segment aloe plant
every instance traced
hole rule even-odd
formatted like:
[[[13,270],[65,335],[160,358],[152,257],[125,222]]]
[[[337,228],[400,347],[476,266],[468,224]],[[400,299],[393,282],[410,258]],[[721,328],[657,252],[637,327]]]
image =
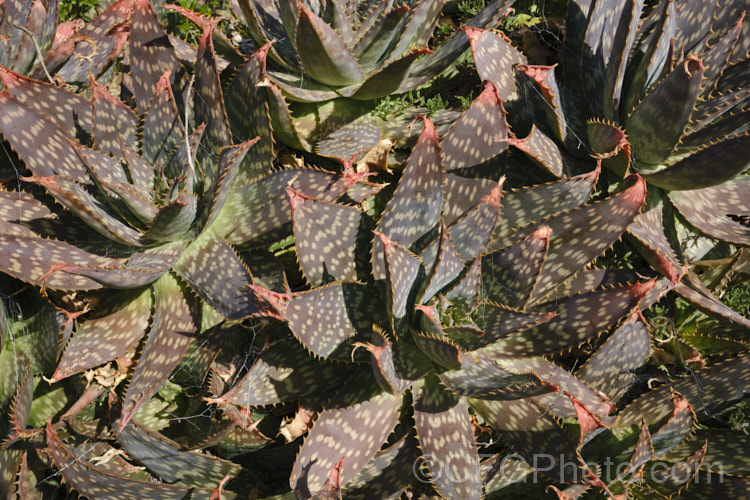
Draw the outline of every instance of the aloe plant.
[[[535,429],[521,418],[548,411],[559,417],[576,417],[573,400],[580,400],[602,418],[615,409],[610,400],[548,358],[596,337],[630,313],[654,287],[654,282],[639,282],[637,275],[604,270],[586,273],[583,281],[570,280],[620,237],[645,201],[645,183],[635,175],[618,195],[587,205],[600,170],[573,178],[503,193],[503,181],[496,168],[478,175],[486,161],[503,161],[507,149],[505,113],[495,88],[490,84],[440,141],[428,118],[392,196],[376,222],[360,207],[327,201],[307,193],[303,183],[291,182],[287,191],[290,198],[297,259],[310,289],[278,293],[253,284],[253,292],[272,306],[267,315],[282,322],[304,348],[298,353],[281,344],[265,353],[245,376],[212,402],[244,408],[312,398],[317,391],[333,392],[333,398],[323,405],[295,461],[289,484],[302,499],[330,489],[329,475],[334,471],[344,498],[396,496],[417,482],[408,462],[419,451],[428,458],[426,474],[438,494],[451,498],[480,498],[483,492],[473,413],[480,415],[526,454],[556,446],[534,440]],[[352,362],[353,375],[341,386],[340,362]],[[306,350],[324,362],[298,364]],[[314,384],[300,384],[317,365]],[[285,371],[287,384],[273,381]],[[362,260],[371,244],[371,261]],[[476,127],[487,132],[477,137]]]
[[[412,90],[433,79],[454,62],[468,47],[468,39],[463,32],[456,32],[433,51],[428,47],[445,1],[374,2],[354,1],[299,2],[283,0],[270,2],[231,2],[234,13],[245,25],[259,46],[270,44],[268,66],[264,83],[276,135],[282,142],[297,148],[346,161],[376,144],[382,135],[374,113],[375,99]],[[495,28],[514,1],[495,0],[467,23],[482,28]],[[170,6],[200,25],[206,25],[208,20],[184,9]]]
[[[2,325],[2,364],[9,386],[2,389],[2,493],[10,493],[16,472],[25,477],[52,465],[78,492],[89,497],[112,496],[126,490],[139,497],[210,496],[225,475],[237,475],[238,465],[187,450],[146,425],[166,426],[158,413],[173,403],[198,412],[201,398],[167,397],[178,382],[202,385],[223,344],[241,345],[242,321],[259,315],[265,306],[248,293],[247,284],[286,287],[281,264],[262,248],[239,255],[238,246],[264,245],[292,232],[284,202],[268,205],[268,198],[279,198],[290,179],[300,179],[318,197],[334,200],[344,195],[366,198],[380,188],[358,181],[362,177],[299,167],[272,172],[272,142],[268,115],[249,81],[259,77],[259,56],[251,57],[230,86],[244,92],[222,94],[209,27],[204,31],[192,76],[181,63],[147,0],[124,0],[112,7],[127,13],[130,80],[134,110],[90,77],[91,99],[0,67],[4,91],[0,95],[0,132],[21,160],[15,189],[1,192],[3,272],[34,287],[26,305]],[[100,436],[80,414],[84,410],[103,423],[106,435],[116,434],[120,448],[172,485],[155,485],[136,469],[100,467],[86,459],[80,436]],[[205,445],[244,450],[262,446],[270,440],[246,423],[251,416],[229,410],[221,420],[221,433],[212,425],[198,433]],[[50,458],[27,458],[21,451],[39,446],[41,440]],[[41,392],[55,403],[34,411],[35,397]],[[77,430],[72,440],[61,431],[66,424]],[[168,460],[150,458],[157,448]],[[102,443],[102,454],[116,450]],[[186,462],[195,472],[179,470]],[[105,410],[109,391],[111,414]],[[257,137],[236,138],[257,131]],[[44,417],[57,420],[44,426]],[[225,112],[225,102],[236,105]]]

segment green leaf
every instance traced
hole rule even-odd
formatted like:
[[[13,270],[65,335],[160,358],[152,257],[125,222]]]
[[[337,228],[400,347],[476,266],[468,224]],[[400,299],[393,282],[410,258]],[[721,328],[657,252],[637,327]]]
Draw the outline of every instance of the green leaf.
[[[298,23],[296,31],[297,52],[305,72],[312,78],[325,84],[336,86],[342,86],[361,82],[364,76],[356,59],[337,32],[302,4],[300,10]]]
[[[727,181],[749,168],[745,153],[750,142],[750,133],[742,133],[720,139],[720,141],[690,152],[662,170],[643,176],[651,183],[668,190],[678,191],[685,190],[696,190],[717,185]],[[714,161],[717,156],[723,159],[717,166]],[[635,150],[636,157],[639,152]]]
[[[320,414],[299,452],[292,471],[290,482],[296,494],[304,498],[310,497],[310,492],[320,490],[334,464],[344,457],[340,477],[341,484],[346,484],[358,475],[361,471],[376,454],[397,423],[402,402],[402,397],[383,392],[369,372],[361,372],[350,380],[341,388]]]
[[[358,347],[364,347],[372,356],[371,361],[375,378],[382,389],[391,394],[401,394],[412,385],[414,381],[418,380],[428,372],[431,368],[420,351],[413,346],[402,342],[392,343],[384,332],[373,325],[372,343],[357,343]]]
[[[456,370],[461,368],[463,361],[467,355],[462,350],[447,339],[416,331],[412,331],[412,339],[421,352],[434,362],[441,366],[452,370]]]
[[[159,208],[145,236],[147,240],[155,243],[168,242],[183,239],[190,229],[195,219],[198,207],[198,201],[197,197],[191,194],[180,192],[176,199],[168,202]]]
[[[738,313],[726,305],[717,298],[712,293],[701,281],[699,277],[692,271],[688,271],[685,276],[675,287],[675,291],[688,301],[706,313],[716,317],[729,319],[733,323],[746,329],[750,328],[750,319]]]
[[[154,311],[151,328],[129,384],[122,406],[122,413],[117,430],[121,432],[133,416],[159,389],[184,355],[188,347],[197,334],[200,324],[198,307],[178,280],[170,274],[166,274],[153,284],[155,298]]]
[[[339,91],[342,95],[353,99],[366,100],[377,98],[394,93],[400,93],[408,91],[408,88],[404,89],[410,71],[413,67],[415,62],[425,55],[433,52],[428,49],[424,48],[422,49],[415,49],[401,57],[389,63],[366,77],[365,81],[360,85],[350,89],[343,89]]]
[[[320,133],[316,152],[321,155],[337,159],[343,162],[354,158],[376,145],[381,138],[381,132],[376,118],[370,114],[362,114],[362,108],[352,106],[351,101],[335,100],[324,104],[315,110],[315,128],[310,134]],[[318,124],[319,120],[323,121]]]
[[[388,54],[387,49],[400,34],[406,23],[407,16],[411,12],[408,5],[399,5],[391,9],[382,16],[370,14],[374,20],[371,26],[367,27],[366,31],[362,29],[364,25],[360,26],[359,33],[363,33],[353,46],[353,53],[366,75],[378,67]],[[382,9],[387,8],[386,4],[375,4],[376,8]]]
[[[443,498],[455,498],[478,499],[482,498],[482,483],[479,471],[479,461],[471,419],[465,399],[451,394],[442,387],[436,377],[430,376],[414,387],[414,416],[416,432],[422,453],[426,459],[432,482]],[[443,445],[450,442],[450,446]]]

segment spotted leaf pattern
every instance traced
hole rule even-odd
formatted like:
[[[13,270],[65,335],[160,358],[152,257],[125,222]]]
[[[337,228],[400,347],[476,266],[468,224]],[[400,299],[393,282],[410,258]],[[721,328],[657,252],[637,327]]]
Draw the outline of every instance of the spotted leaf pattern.
[[[518,50],[512,44],[506,36],[489,31],[470,27],[463,27],[469,37],[474,58],[481,79],[492,82],[497,91],[499,97],[504,101],[513,101],[519,97],[512,69],[515,64],[526,64],[526,57]]]
[[[63,352],[60,362],[51,378],[53,382],[110,361],[124,354],[144,336],[151,316],[152,297],[149,289],[136,294],[129,292],[121,292],[122,296],[112,298],[112,303],[105,306],[96,317],[81,323]]]
[[[423,131],[408,160],[398,187],[382,216],[377,227],[378,231],[391,240],[407,249],[421,237],[438,224],[443,197],[442,193],[441,154],[435,127],[429,119],[425,119]],[[378,256],[382,255],[384,250],[382,241],[376,237],[373,246],[373,275],[376,280],[385,279],[386,269]]]
[[[446,172],[458,169],[473,167],[481,164],[496,157],[507,149],[507,144],[504,140],[508,135],[508,128],[502,102],[494,86],[488,82],[479,97],[473,101],[470,107],[451,126],[442,139],[441,144],[443,155],[443,168]]]
[[[213,489],[203,489],[131,479],[126,476],[111,473],[96,467],[77,456],[62,441],[49,421],[45,431],[47,447],[53,463],[67,483],[71,484],[80,493],[89,497],[134,499],[149,498],[161,500],[172,499],[176,500],[189,495],[194,498],[210,499]]]
[[[277,343],[268,348],[242,378],[230,389],[218,399],[218,401],[247,406],[258,406],[271,405],[294,400],[307,395],[331,391],[341,385],[341,381],[346,379],[352,370],[339,364],[328,363],[314,359],[300,344],[291,338]]]
[[[340,482],[347,485],[376,454],[398,421],[399,412],[402,402],[402,397],[383,392],[369,373],[362,372],[357,376],[351,378],[339,391],[320,414],[303,445],[295,462],[290,480],[293,489],[299,496],[308,497],[310,493],[319,491],[333,466],[341,457],[345,457],[340,472]]]
[[[288,187],[287,192],[290,199],[297,253],[304,276],[313,285],[319,285],[331,280],[352,281],[357,280],[356,251],[360,227],[363,215],[361,211],[355,207],[331,203],[306,196]]]
[[[155,394],[184,355],[188,347],[197,333],[200,324],[196,305],[174,276],[165,273],[154,285],[154,312],[151,327],[123,401],[119,426],[117,430],[121,431],[136,412],[141,407]]]
[[[223,478],[228,474],[232,477],[238,473],[240,468],[237,464],[224,460],[193,451],[182,451],[177,443],[146,427],[136,420],[131,420],[117,436],[117,440],[123,447],[129,456],[137,460],[168,483],[175,483],[179,481],[181,485],[194,487],[213,488]]]
[[[206,231],[187,247],[173,269],[190,287],[198,295],[215,310],[230,319],[239,319],[251,316],[258,312],[258,302],[253,294],[247,292],[247,285],[252,284],[252,277],[245,265],[239,258],[234,250],[226,241],[210,231]]]
[[[431,482],[444,498],[473,498],[478,499],[482,497],[481,478],[479,472],[479,460],[468,410],[465,400],[454,395],[444,389],[434,375],[424,379],[414,390],[414,416],[416,432],[422,453],[431,458],[428,463]],[[451,442],[451,447],[438,445],[443,439]]]

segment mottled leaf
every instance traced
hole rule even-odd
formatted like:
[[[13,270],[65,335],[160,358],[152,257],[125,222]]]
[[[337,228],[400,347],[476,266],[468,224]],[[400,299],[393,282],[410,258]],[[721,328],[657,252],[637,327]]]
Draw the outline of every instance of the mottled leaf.
[[[383,255],[373,255],[373,267],[377,263],[384,266],[386,270],[385,277],[386,282],[385,286],[390,299],[390,311],[394,321],[406,317],[409,312],[406,307],[414,296],[415,287],[421,287],[424,277],[424,267],[419,257],[410,252],[381,233],[376,232],[376,241],[380,240],[383,250]]]
[[[111,94],[103,87],[92,80],[93,104],[93,134],[94,146],[98,151],[118,157],[123,155],[120,141],[124,141],[130,148],[137,148],[137,133],[140,122],[138,115],[118,99]]]
[[[482,278],[484,298],[495,301],[512,308],[521,308],[525,307],[530,298],[543,267],[548,249],[551,229],[547,226],[542,226],[521,241],[509,247],[482,256]]]
[[[506,337],[482,349],[498,356],[509,357],[539,355],[543,353],[554,353],[579,344],[598,334],[616,322],[631,310],[638,302],[655,285],[655,279],[649,282],[604,289],[571,297],[542,305],[536,308],[538,312],[558,312],[557,316],[538,326]]]
[[[57,174],[66,175],[79,182],[90,183],[88,173],[83,163],[73,147],[68,141],[68,136],[62,129],[48,121],[38,112],[5,93],[0,93],[0,106],[3,111],[0,115],[0,131],[26,165],[33,175],[40,177],[51,176]]]
[[[441,154],[435,127],[429,119],[424,119],[424,129],[407,162],[397,189],[387,206],[378,224],[377,231],[407,249],[421,237],[438,225],[443,198],[441,167]],[[383,245],[379,238],[376,238],[373,245],[373,276],[377,281],[385,278],[386,270],[378,257],[383,253]]]
[[[318,154],[341,160],[348,160],[355,157],[374,146],[381,138],[381,132],[376,118],[369,114],[353,117],[338,113],[334,110],[319,127],[320,135],[316,150]]]
[[[96,76],[102,72],[119,53],[127,41],[130,29],[129,21],[135,0],[121,0],[115,3],[83,27],[78,33],[81,39],[77,44],[70,58],[57,72],[57,76],[67,83],[76,84],[84,84],[88,82],[91,75]]]
[[[184,69],[176,55],[167,35],[163,30],[155,13],[148,0],[135,0],[135,5],[132,13],[130,39],[129,44],[133,90],[138,110],[144,112],[162,75],[169,71],[170,85],[180,92],[187,83]]]
[[[108,472],[94,466],[73,453],[62,441],[48,420],[46,432],[47,449],[55,466],[65,481],[81,494],[90,498],[119,498],[125,500],[137,500],[148,498],[156,500],[181,499],[187,496],[196,499],[209,499],[212,493],[212,489],[200,489],[154,482],[137,480]]]
[[[408,15],[411,11],[408,5],[399,5],[389,10],[381,16],[372,16],[373,21],[370,26],[361,25],[357,34],[362,33],[354,45],[352,51],[364,72],[368,73],[377,67],[383,61],[389,47],[399,35],[405,24]],[[385,4],[381,5],[376,4],[376,8],[384,9],[388,8]]]
[[[320,18],[303,5],[300,9],[299,20],[296,30],[296,37],[300,42],[297,47],[297,52],[305,72],[316,80],[328,85],[341,86],[356,83],[362,81],[363,74],[356,59],[336,32]]]
[[[503,195],[503,214],[499,219],[495,231],[495,235],[500,236],[508,233],[512,230],[546,218],[558,213],[578,207],[584,204],[591,194],[597,181],[599,173],[598,169],[588,173],[567,179],[520,189],[507,191]]]
[[[209,488],[213,487],[228,474],[232,477],[239,472],[240,466],[231,462],[194,451],[182,451],[177,443],[150,429],[135,420],[131,420],[118,434],[117,439],[129,456],[145,466],[151,471],[168,483],[175,483],[188,486]]]
[[[724,138],[720,141],[690,152],[687,156],[681,157],[675,162],[662,170],[645,176],[650,183],[669,190],[696,190],[720,184],[731,179],[748,168],[747,158],[745,153],[750,142],[750,133],[743,133]],[[723,159],[721,163],[717,165],[714,161],[717,156]],[[637,149],[634,154],[638,154]]]
[[[494,230],[500,217],[502,189],[505,178],[503,177],[489,194],[484,197],[475,207],[467,212],[453,223],[448,229],[457,252],[464,261],[471,261],[486,251]]]
[[[265,238],[276,242],[281,231],[285,236],[291,233],[292,214],[289,197],[284,194],[289,182],[294,189],[308,196],[325,201],[333,201],[339,198],[351,184],[346,178],[333,173],[313,169],[293,168],[275,172],[249,185],[231,190],[223,209],[214,224],[214,229],[225,237],[229,243],[237,245],[246,244],[259,238]]]
[[[739,176],[733,179],[716,186],[702,189],[683,191],[677,191],[669,193],[670,200],[680,213],[695,227],[712,237],[739,245],[750,245],[750,228],[729,217],[729,214],[741,215],[750,213],[750,176]]]
[[[553,140],[548,137],[536,126],[532,126],[532,129],[524,139],[510,138],[507,143],[517,148],[523,152],[532,160],[555,177],[559,178],[564,177],[564,165],[562,155],[558,147]]]
[[[0,66],[0,77],[7,93],[37,112],[46,117],[68,134],[72,138],[85,142],[92,135],[92,111],[91,102],[82,96],[51,84],[31,79],[6,69]]]
[[[158,81],[153,84],[154,91],[150,98],[144,117],[142,145],[143,158],[148,164],[155,165],[159,163],[165,164],[175,147],[185,140],[186,135],[170,81],[171,74],[169,70],[159,77]]]
[[[557,312],[523,312],[488,302],[482,305],[480,311],[480,319],[479,323],[482,325],[484,334],[481,339],[477,339],[476,343],[476,347],[484,346],[514,333],[522,331],[550,320],[557,316]]]
[[[488,82],[481,94],[473,101],[471,105],[451,127],[442,139],[441,143],[443,154],[443,169],[447,171],[476,166],[496,157],[507,149],[507,143],[503,141],[508,135],[508,128],[502,103],[494,86]]]
[[[650,356],[651,346],[649,331],[646,325],[641,321],[637,315],[633,315],[605,341],[576,373],[576,376],[596,389],[601,391],[615,401],[619,400],[628,390],[636,378],[634,371],[644,365]]]
[[[8,415],[10,422],[9,435],[0,443],[0,447],[4,450],[8,448],[14,442],[25,437],[31,437],[23,435],[27,425],[33,397],[34,387],[34,380],[31,363],[29,359],[26,355],[20,355],[18,361],[16,361],[19,365],[16,382],[18,388],[8,411]]]
[[[423,383],[414,386],[414,411],[415,427],[421,450],[427,462],[431,481],[444,498],[453,498],[480,499],[482,495],[482,484],[479,472],[479,462],[471,419],[465,400],[446,391],[434,376],[424,379]],[[443,446],[444,442],[450,442],[450,446]]]
[[[475,62],[480,78],[491,82],[497,90],[498,96],[504,101],[511,101],[519,98],[512,67],[516,64],[526,64],[526,57],[514,47],[506,36],[489,31],[470,27],[463,27],[469,37]]]
[[[268,106],[264,89],[258,86],[263,79],[265,67],[265,60],[270,44],[266,44],[252,55],[236,74],[226,90],[225,95],[227,118],[234,136],[241,141],[249,140],[255,137],[260,137],[259,141],[254,146],[244,157],[241,168],[235,178],[235,185],[244,186],[269,172],[272,166],[273,154],[273,143]]]
[[[689,403],[685,398],[678,393],[672,393],[674,407],[672,413],[667,420],[651,437],[653,449],[656,456],[662,456],[679,444],[685,440],[692,434],[695,423],[695,416]]]
[[[110,361],[124,354],[145,334],[151,315],[152,298],[150,289],[134,295],[131,291],[110,296],[110,301],[97,311],[97,317],[88,319],[80,324],[65,349],[55,372],[50,381],[55,382],[72,375]]]
[[[415,61],[427,54],[431,54],[433,52],[426,48],[419,48],[406,53],[404,56],[389,63],[368,76],[362,84],[355,86],[356,90],[350,94],[349,89],[343,89],[339,91],[342,95],[353,99],[364,100],[374,99],[393,93],[399,93],[408,91],[407,84],[407,79],[409,72],[413,66]]]
[[[207,304],[229,319],[241,319],[258,313],[258,302],[254,295],[247,290],[247,285],[252,284],[252,278],[249,272],[232,247],[226,241],[210,231],[206,231],[191,243],[185,250],[173,269]]]
[[[170,274],[166,274],[153,284],[155,298],[154,311],[151,328],[131,379],[122,406],[122,413],[118,429],[120,433],[136,412],[155,394],[184,355],[190,343],[196,335],[200,325],[198,309],[194,301],[180,283]]]
[[[750,319],[741,315],[726,305],[711,293],[711,291],[703,284],[698,276],[693,271],[689,271],[686,275],[675,287],[675,291],[688,301],[700,309],[708,314],[728,319],[734,323],[746,329],[750,328]]]
[[[372,343],[361,343],[355,344],[364,348],[371,354],[373,371],[376,380],[383,390],[392,394],[400,394],[410,387],[413,382],[421,378],[431,368],[420,352],[411,345],[400,342],[393,343],[379,328],[373,326]]]
[[[413,331],[412,334],[412,339],[421,352],[434,362],[443,367],[453,370],[459,369],[466,355],[462,350],[447,339],[434,336],[429,334]]]
[[[383,392],[368,372],[361,372],[358,376],[351,378],[338,392],[320,414],[299,452],[291,474],[290,483],[298,496],[307,497],[310,493],[319,491],[333,466],[341,457],[345,457],[341,471],[340,482],[345,485],[356,476],[375,455],[396,425],[403,398]]]
[[[444,222],[442,226],[440,239],[436,257],[433,264],[425,260],[427,250],[420,255],[426,266],[432,268],[430,272],[428,281],[420,302],[425,303],[456,279],[464,269],[464,263],[456,251]]]
[[[357,283],[337,283],[311,290],[289,294],[278,294],[253,286],[254,291],[270,302],[277,311],[287,322],[290,329],[305,347],[315,355],[333,359],[350,360],[351,345],[359,334],[362,340],[369,339],[372,324],[379,316],[373,312],[379,305],[371,286]]]
[[[701,59],[692,54],[684,60],[641,101],[627,119],[625,124],[637,163],[658,165],[669,157],[687,124],[700,91],[704,69]]]
[[[335,204],[306,196],[288,187],[286,192],[290,198],[297,256],[302,270],[307,280],[315,287],[331,280],[357,281],[356,251],[362,213],[357,207]]]
[[[349,368],[342,365],[318,361],[308,354],[300,344],[292,339],[278,342],[267,349],[243,377],[227,392],[216,401],[246,406],[263,406],[294,400],[305,396],[329,391],[340,385],[350,372]]]
[[[551,228],[551,235],[546,259],[530,300],[534,301],[543,297],[566,279],[581,269],[617,241],[638,213],[645,200],[646,192],[646,182],[636,175],[632,180],[633,184],[622,191],[601,201],[578,208],[544,220],[543,224]],[[510,235],[506,235],[492,243],[493,248],[502,248],[513,242]],[[529,229],[522,229],[521,234],[529,234]],[[520,236],[517,232],[512,235]],[[531,229],[536,229],[533,224]]]
[[[377,498],[383,499],[390,498],[397,498],[402,490],[406,488],[413,478],[412,464],[417,453],[417,442],[411,435],[407,435],[389,447],[377,452],[373,458],[362,470],[358,476],[344,486],[344,494],[347,499],[366,500]]]
[[[211,34],[214,28],[215,23],[209,23],[203,30],[199,45],[195,71],[195,82],[194,109],[196,122],[208,124],[206,133],[214,148],[232,145],[232,137],[227,118],[219,75],[216,65],[216,58]]]

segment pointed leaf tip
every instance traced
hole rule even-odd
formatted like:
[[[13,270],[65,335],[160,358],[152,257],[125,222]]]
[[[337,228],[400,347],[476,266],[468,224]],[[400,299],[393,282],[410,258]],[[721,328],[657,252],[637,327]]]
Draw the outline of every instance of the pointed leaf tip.
[[[267,289],[257,285],[248,284],[247,286],[252,289],[255,294],[274,308],[279,314],[283,315],[289,300],[290,294],[279,293]]]
[[[539,240],[549,240],[552,230],[549,226],[542,226],[531,234],[531,237],[535,238]]]
[[[631,286],[631,291],[634,297],[639,298],[643,297],[652,289],[653,289],[657,282],[656,277],[646,282],[641,283],[637,283]]]
[[[470,41],[476,41],[481,34],[486,30],[481,29],[468,25],[460,27],[460,30],[466,33],[470,40]]]

